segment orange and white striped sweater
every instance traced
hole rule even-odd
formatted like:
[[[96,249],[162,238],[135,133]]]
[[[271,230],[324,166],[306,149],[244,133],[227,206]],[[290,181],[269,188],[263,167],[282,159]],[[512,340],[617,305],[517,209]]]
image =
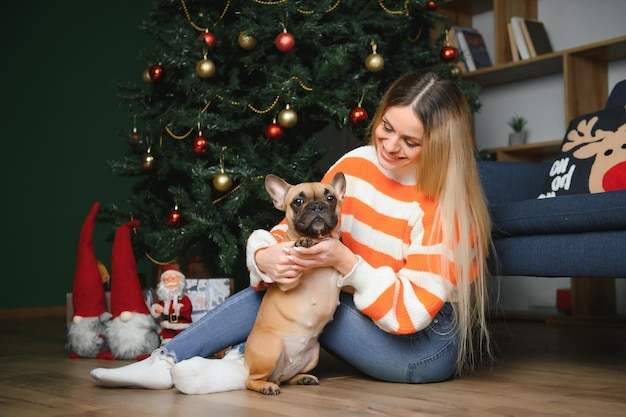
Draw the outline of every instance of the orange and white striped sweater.
[[[357,308],[375,321],[380,328],[392,334],[409,334],[425,328],[432,320],[445,301],[453,298],[454,284],[440,275],[443,246],[439,243],[432,244],[431,237],[437,204],[416,189],[415,167],[408,167],[403,174],[394,176],[379,165],[374,147],[369,145],[356,149],[346,154],[330,168],[322,180],[328,182],[339,170],[345,174],[347,186],[341,218],[342,241],[360,259],[352,271],[340,279],[338,286],[350,286],[354,288],[354,301]],[[262,283],[272,283],[271,278],[260,271],[254,262],[254,252],[282,241],[286,225],[284,221],[269,231],[257,230],[250,236],[247,246],[248,267],[250,271],[251,286],[258,289],[262,287]],[[452,262],[448,262],[450,268],[454,269]]]

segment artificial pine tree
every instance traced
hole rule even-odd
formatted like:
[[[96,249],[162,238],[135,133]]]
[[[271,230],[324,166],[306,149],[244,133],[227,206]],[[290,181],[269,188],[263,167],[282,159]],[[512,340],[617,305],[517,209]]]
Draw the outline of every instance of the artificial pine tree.
[[[456,79],[475,107],[477,87],[460,79],[455,63],[458,58],[445,43],[445,35],[431,36],[431,29],[445,21],[436,1],[398,0],[158,0],[141,28],[155,41],[153,47],[140,53],[147,66],[141,81],[120,85],[120,99],[128,107],[133,126],[121,134],[129,141],[128,155],[109,164],[116,174],[137,177],[137,183],[129,200],[133,217],[141,221],[134,244],[138,253],[146,253],[155,264],[176,260],[182,264],[197,256],[216,274],[228,275],[245,265],[242,254],[248,234],[256,228],[269,228],[282,218],[265,193],[263,176],[272,172],[294,183],[319,179],[322,175],[315,163],[325,154],[312,135],[330,124],[349,130],[362,139],[369,116],[373,114],[384,90],[397,76],[412,70],[429,68]],[[100,220],[117,225],[129,221],[129,213],[103,204]]]

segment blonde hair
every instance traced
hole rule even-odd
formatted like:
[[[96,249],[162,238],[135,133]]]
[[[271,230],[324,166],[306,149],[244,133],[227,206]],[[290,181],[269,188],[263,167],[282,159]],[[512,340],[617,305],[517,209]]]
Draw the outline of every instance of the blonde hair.
[[[433,237],[441,240],[444,248],[448,248],[456,266],[455,272],[444,266],[441,270],[455,275],[446,277],[452,282],[456,281],[456,293],[452,300],[459,337],[459,350],[457,360],[457,375],[474,369],[475,364],[484,357],[492,358],[490,337],[486,322],[488,269],[486,263],[491,246],[491,222],[477,170],[468,102],[464,94],[454,81],[432,72],[406,74],[394,82],[386,92],[369,128],[371,144],[378,146],[375,130],[387,109],[393,106],[409,106],[425,127],[420,161],[417,165],[417,188],[438,202],[438,211],[436,221],[443,235]],[[447,262],[442,256],[442,263]]]

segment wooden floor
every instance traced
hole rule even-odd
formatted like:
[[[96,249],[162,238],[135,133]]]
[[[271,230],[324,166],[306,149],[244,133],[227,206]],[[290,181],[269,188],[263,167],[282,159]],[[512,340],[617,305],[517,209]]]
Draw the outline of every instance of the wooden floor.
[[[175,390],[157,391],[138,389],[105,389],[94,386],[88,377],[91,368],[119,366],[127,362],[69,359],[63,347],[65,328],[64,317],[32,319],[0,320],[0,416],[20,417],[57,416],[154,416],[252,416],[256,417],[275,416],[481,416],[626,416],[626,328],[623,324],[550,324],[526,321],[495,322],[493,326],[499,348],[499,362],[491,369],[482,370],[472,376],[437,384],[417,385],[383,383],[368,379],[324,353],[317,374],[321,379],[320,386],[285,386],[279,396],[266,396],[245,390],[211,395],[187,396]]]

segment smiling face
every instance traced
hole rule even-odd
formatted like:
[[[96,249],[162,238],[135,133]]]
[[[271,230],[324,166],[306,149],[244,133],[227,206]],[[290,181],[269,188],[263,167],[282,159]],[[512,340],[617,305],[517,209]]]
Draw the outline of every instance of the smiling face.
[[[380,164],[384,169],[394,172],[411,165],[417,165],[420,159],[422,150],[422,143],[425,132],[424,126],[409,106],[392,106],[385,111],[379,124],[375,127],[374,134],[376,140],[377,156]]]

